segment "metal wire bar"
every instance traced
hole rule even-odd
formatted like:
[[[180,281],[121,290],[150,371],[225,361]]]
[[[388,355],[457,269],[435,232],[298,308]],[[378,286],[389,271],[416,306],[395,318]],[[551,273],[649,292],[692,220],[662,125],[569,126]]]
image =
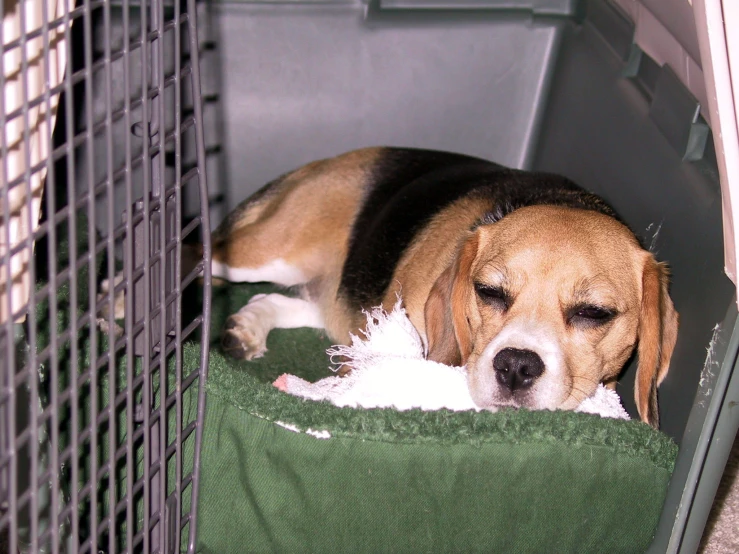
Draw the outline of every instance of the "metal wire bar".
[[[49,387],[49,402],[52,413],[50,420],[49,468],[50,474],[50,507],[47,515],[49,519],[47,528],[50,533],[50,545],[52,552],[58,552],[60,544],[60,527],[58,517],[58,506],[60,505],[59,490],[60,485],[58,452],[59,438],[59,415],[58,400],[59,364],[58,356],[51,356],[49,362],[50,370]],[[47,213],[52,214],[56,212],[56,180],[54,164],[49,156],[46,156],[46,187]],[[52,245],[57,245],[56,225],[50,225],[48,232],[49,243],[48,262],[48,281],[50,289],[57,290],[57,258]],[[48,299],[49,317],[51,324],[49,345],[53,352],[58,352],[58,305],[56,296],[50,295]],[[42,50],[44,59],[50,59],[51,54],[48,22],[49,16],[47,3],[42,1],[42,28],[43,46]],[[47,121],[44,127],[46,131],[44,139],[49,146],[52,142],[51,114],[53,113],[49,87],[44,87],[45,109]],[[44,79],[46,83],[51,82],[50,68],[48,63],[44,63]],[[41,488],[46,480],[34,485]],[[41,544],[45,544],[47,540],[41,539]],[[35,512],[32,517],[36,517]]]
[[[165,91],[162,76],[164,69],[164,52],[163,35],[161,28],[164,22],[164,11],[162,3],[158,0],[152,0],[151,9],[152,31],[156,33],[152,41],[152,55],[153,83],[157,88],[156,101],[153,105],[152,123],[154,139],[160,144],[160,151],[152,159],[152,175],[158,177],[152,181],[152,194],[160,199],[158,226],[159,238],[158,242],[159,256],[156,275],[157,283],[153,284],[153,288],[158,288],[157,301],[160,308],[158,317],[159,327],[158,337],[159,355],[158,366],[159,388],[159,419],[155,433],[158,432],[156,453],[159,466],[156,483],[151,486],[157,489],[157,503],[156,508],[159,512],[161,521],[156,525],[154,533],[157,538],[157,546],[160,552],[170,553],[167,529],[168,519],[161,514],[166,512],[167,484],[167,459],[164,452],[168,442],[168,422],[165,398],[169,387],[166,351],[166,343],[168,332],[168,314],[164,307],[164,301],[167,295],[168,267],[165,246],[167,242],[168,220],[165,173],[165,158],[162,154],[164,147],[163,140],[166,133],[166,118]]]
[[[174,280],[175,290],[179,291],[182,281],[182,196],[181,192],[182,182],[182,147],[181,143],[182,135],[181,123],[182,115],[181,48],[180,17],[180,2],[175,2],[174,21],[174,78],[175,110],[174,114],[175,154],[175,243],[176,249],[174,265],[175,276]],[[182,446],[187,437],[183,435],[182,406],[182,394],[184,390],[182,379],[182,348],[177,348],[175,352],[175,384],[174,389],[176,393],[175,420],[175,490],[173,503],[175,507],[175,525],[174,529],[175,545],[171,546],[171,551],[181,551],[182,498]],[[175,344],[182,345],[182,293],[176,293],[175,324]]]
[[[106,2],[103,6],[104,76],[105,120],[105,140],[107,185],[106,189],[107,223],[106,251],[107,255],[107,275],[109,286],[107,301],[108,305],[107,337],[108,349],[108,362],[107,366],[108,394],[107,422],[108,442],[107,464],[108,490],[107,516],[108,526],[108,553],[118,550],[116,543],[115,522],[113,514],[113,507],[116,503],[117,484],[113,453],[117,450],[117,422],[115,406],[115,400],[117,384],[117,373],[116,358],[114,354],[115,304],[113,286],[115,279],[115,254],[113,229],[115,216],[114,209],[114,197],[113,126],[112,110],[113,96],[111,54],[111,23],[110,3]],[[102,484],[102,478],[96,481]],[[101,429],[99,422],[96,428]]]
[[[143,469],[144,487],[143,494],[144,522],[148,522],[151,517],[151,477],[150,473],[151,457],[151,428],[149,418],[152,399],[151,386],[151,369],[148,356],[144,356],[143,361],[143,372],[144,376],[143,391],[143,424],[145,431],[144,460]],[[142,101],[142,124],[145,130],[143,145],[144,158],[150,159],[149,125],[150,119],[149,98],[146,92],[149,80],[149,49],[147,33],[148,23],[148,11],[143,0],[140,12],[141,22],[141,41],[145,46],[141,51]],[[148,249],[151,242],[149,223],[150,219],[149,192],[152,188],[151,179],[151,168],[148,164],[144,164],[143,171],[143,210],[144,222],[141,234],[143,245],[135,245],[134,249],[138,251],[142,248]],[[137,298],[135,306],[143,303],[144,309],[143,314],[148,313],[150,306],[150,266],[148,253],[142,260],[144,270],[141,289],[142,298]],[[151,336],[148,317],[144,317],[144,328],[142,340],[144,352],[149,352]],[[145,532],[143,538],[143,549],[145,553],[152,552],[151,536],[145,523]]]
[[[211,288],[211,256],[210,219],[208,203],[207,175],[205,169],[205,144],[202,123],[202,104],[200,96],[200,79],[199,50],[197,26],[197,9],[196,0],[187,0],[189,49],[191,58],[193,98],[193,110],[196,120],[202,124],[195,127],[196,154],[199,177],[200,206],[202,222],[203,266],[203,308],[202,312],[203,338],[201,342],[200,378],[199,380],[197,418],[198,423],[195,440],[196,445],[193,463],[193,471],[194,477],[192,487],[190,515],[192,521],[196,523],[199,496],[200,446],[202,442],[203,424],[205,412],[205,382],[207,378],[209,359],[209,347],[208,332],[210,328],[211,304],[210,294]],[[192,524],[189,530],[188,553],[193,554],[196,548],[197,530],[196,525]]]
[[[2,462],[3,470],[0,475],[4,474],[7,499],[7,519],[14,518],[16,525],[3,524],[0,529],[7,529],[8,548],[11,553],[18,550],[18,526],[17,522],[18,506],[18,474],[17,447],[15,443],[16,430],[14,423],[16,411],[16,387],[11,377],[14,375],[17,362],[16,357],[16,344],[14,324],[15,320],[11,314],[6,319],[4,327],[4,340],[6,347],[6,356],[7,366],[2,368],[3,390],[7,393],[5,405],[6,427],[3,431],[8,445],[0,443],[0,447],[7,448],[9,459],[8,463]],[[5,113],[6,99],[5,56],[0,54],[0,129],[6,129],[7,117]],[[2,163],[2,175],[6,178],[9,173],[7,136],[3,131],[0,135],[0,163]],[[6,248],[3,257],[3,267],[6,273],[5,283],[12,283],[11,259],[13,255]],[[5,298],[0,300],[8,305],[8,311],[12,312],[13,301],[12,296],[12,287],[8,286],[5,292]],[[3,238],[6,245],[11,245],[11,233],[10,226],[6,221]],[[10,190],[6,187],[2,187],[3,206],[10,206]],[[5,38],[4,25],[0,25],[0,45],[4,50]],[[5,18],[5,4],[0,2],[0,20]]]
[[[64,78],[64,102],[66,129],[66,135],[63,146],[67,169],[67,206],[75,206],[74,187],[68,185],[75,182],[75,162],[73,145],[74,133],[74,99],[72,74],[74,69],[70,58]],[[76,451],[79,443],[79,392],[76,369],[79,365],[79,354],[77,340],[71,340],[71,335],[60,339],[70,345],[70,386],[65,390],[69,391],[71,448],[67,449]],[[80,498],[78,493],[79,473],[79,456],[70,455],[69,463],[71,467],[69,478],[69,488],[70,494],[68,514],[60,513],[59,517],[63,521],[69,521],[71,534],[69,538],[71,549],[80,543],[80,534],[78,510]],[[77,210],[69,210],[67,215],[67,232],[69,248],[69,272],[77,260]],[[64,38],[69,52],[72,42],[72,22],[82,10],[69,10],[66,5],[62,19],[64,23]],[[74,307],[78,306],[77,288],[70,278],[69,293],[69,304]],[[77,310],[73,308],[70,312],[70,329],[74,329],[74,337],[79,333],[77,317]],[[57,402],[66,403],[66,399],[57,398]]]
[[[88,186],[87,216],[88,224],[88,267],[95,268],[96,252],[94,247],[97,241],[95,232],[96,210],[93,179],[94,171],[95,148],[92,130],[94,122],[93,102],[94,92],[91,78],[84,81],[85,121]],[[97,371],[92,371],[90,377],[90,392],[89,396],[90,422],[91,431],[90,436],[89,474],[94,477],[97,473],[98,459],[98,435],[94,427],[98,411],[98,390],[99,384]],[[84,53],[84,67],[88,70],[88,75],[92,75],[93,56],[92,51],[92,15],[91,0],[83,0],[85,11],[83,19]],[[98,551],[98,536],[96,530],[98,518],[99,520],[97,499],[91,493],[90,498],[90,513],[87,528],[92,551]],[[97,313],[96,280],[95,271],[89,271],[88,282],[88,304],[91,315]],[[95,328],[91,325],[88,333],[90,341],[90,367],[95,367],[97,363],[98,342]]]
[[[28,81],[29,67],[26,33],[27,22],[25,10],[20,10],[21,79],[24,98],[22,102],[24,126],[23,131],[24,152],[25,196],[29,201],[33,196],[30,168],[31,167],[30,134],[31,127],[28,104],[28,96],[29,85]],[[30,470],[31,476],[38,475],[38,466],[39,450],[37,414],[40,400],[38,388],[39,384],[38,375],[30,375],[25,385],[30,389],[29,416],[29,427],[32,432],[32,437],[29,442]],[[28,353],[27,366],[34,370],[38,368],[36,356],[37,335],[35,310],[28,309],[27,314],[28,343],[29,347]],[[37,516],[39,500],[35,490],[33,489],[29,503],[30,549],[39,550],[38,537],[39,533]],[[35,264],[30,256],[27,269],[30,283],[34,283],[36,279]],[[24,238],[27,254],[33,253],[33,233],[29,231]],[[34,229],[33,210],[26,210],[27,226],[29,230]],[[30,286],[29,291],[28,306],[35,306],[34,286]],[[35,488],[32,482],[29,486]],[[17,525],[21,526],[18,520]]]
[[[123,1],[123,40],[124,66],[123,71],[124,103],[123,107],[125,138],[125,180],[126,224],[124,242],[125,256],[133,256],[133,242],[134,236],[132,224],[133,218],[133,190],[132,173],[133,169],[131,135],[128,131],[132,129],[131,116],[132,104],[129,92],[131,88],[130,64],[132,51],[142,45],[132,46],[130,39],[130,8],[128,0]],[[126,506],[126,548],[133,553],[135,507],[134,500],[135,489],[144,487],[142,481],[137,482],[135,488],[135,445],[139,443],[134,438],[134,392],[139,387],[135,382],[135,360],[132,340],[126,340],[126,380],[127,384],[125,397],[126,425]],[[133,319],[134,309],[133,286],[133,263],[126,263],[124,267],[126,285],[125,310],[128,315],[125,319],[125,333],[127,337],[133,337]]]

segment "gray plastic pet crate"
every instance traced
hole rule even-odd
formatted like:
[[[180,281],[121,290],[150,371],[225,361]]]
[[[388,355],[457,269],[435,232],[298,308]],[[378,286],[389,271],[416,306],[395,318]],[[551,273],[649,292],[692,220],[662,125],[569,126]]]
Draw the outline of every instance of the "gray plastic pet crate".
[[[216,224],[231,208],[270,179],[311,160],[370,145],[402,145],[459,151],[517,167],[559,172],[607,198],[673,272],[672,295],[681,316],[680,334],[670,373],[660,391],[662,429],[681,445],[652,552],[694,552],[739,424],[739,380],[734,369],[739,343],[735,287],[724,274],[721,195],[713,142],[700,102],[685,84],[683,70],[655,60],[639,46],[626,2],[559,0],[436,0],[214,1],[202,2],[86,0],[70,11],[42,13],[42,25],[24,38],[1,41],[3,56],[42,36],[44,56],[52,52],[50,32],[62,28],[70,54],[61,81],[28,98],[13,112],[0,111],[0,127],[17,118],[29,127],[32,109],[59,101],[50,156],[34,161],[27,157],[24,172],[3,185],[0,212],[7,236],[7,208],[14,187],[30,198],[35,192],[32,174],[45,174],[43,222],[12,249],[0,251],[6,277],[14,255],[32,250],[30,298],[2,321],[0,412],[0,547],[53,552],[171,552],[194,549],[199,450],[208,339],[209,285],[207,263],[186,274],[180,272],[180,242],[188,232],[208,243],[209,218]],[[701,62],[690,4],[676,0],[669,8],[645,1],[694,63]],[[112,295],[98,297],[93,265],[99,264],[107,278],[123,275],[114,290],[126,292],[126,309],[138,315],[116,336]],[[202,360],[198,367],[181,368],[183,340],[191,333]],[[204,300],[183,301],[184,287],[202,271]],[[629,411],[636,413],[631,398],[634,367],[628,368],[619,389]],[[41,316],[56,322],[63,306],[73,307],[58,331],[40,329]],[[73,341],[75,332],[90,340],[99,318],[108,338],[100,344]],[[191,420],[169,419],[171,406],[178,415],[188,406]],[[104,374],[103,396],[90,394]],[[76,231],[79,220],[87,221],[82,237]],[[66,283],[69,300],[56,298]],[[122,358],[126,378],[116,381]],[[70,382],[58,381],[68,366]],[[124,416],[111,419],[111,405]],[[157,394],[168,386],[165,403]]]

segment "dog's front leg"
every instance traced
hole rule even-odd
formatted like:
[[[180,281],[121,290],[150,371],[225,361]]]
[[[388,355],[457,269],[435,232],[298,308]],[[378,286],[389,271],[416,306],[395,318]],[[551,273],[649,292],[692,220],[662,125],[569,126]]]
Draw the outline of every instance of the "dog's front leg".
[[[274,328],[294,328],[303,327],[324,328],[324,323],[318,305],[307,300],[289,297],[279,294],[259,294],[251,298],[248,304],[227,319],[221,342],[224,351],[235,358],[249,360],[263,356],[267,349],[266,341],[269,331]]]

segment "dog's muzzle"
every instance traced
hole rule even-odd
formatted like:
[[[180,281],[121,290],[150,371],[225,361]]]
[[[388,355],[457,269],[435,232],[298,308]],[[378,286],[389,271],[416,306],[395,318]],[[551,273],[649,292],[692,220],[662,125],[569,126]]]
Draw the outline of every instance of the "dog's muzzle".
[[[556,334],[545,327],[529,322],[517,322],[502,329],[484,349],[468,370],[468,385],[473,399],[480,408],[500,408],[504,406],[533,409],[556,409],[569,394],[564,356],[559,344],[556,340]]]

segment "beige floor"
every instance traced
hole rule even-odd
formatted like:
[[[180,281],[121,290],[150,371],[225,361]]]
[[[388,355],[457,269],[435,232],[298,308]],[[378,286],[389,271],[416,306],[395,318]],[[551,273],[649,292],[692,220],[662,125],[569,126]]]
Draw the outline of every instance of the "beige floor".
[[[707,524],[700,550],[701,554],[739,554],[739,434],[736,439],[723,477],[720,485],[712,511]]]

